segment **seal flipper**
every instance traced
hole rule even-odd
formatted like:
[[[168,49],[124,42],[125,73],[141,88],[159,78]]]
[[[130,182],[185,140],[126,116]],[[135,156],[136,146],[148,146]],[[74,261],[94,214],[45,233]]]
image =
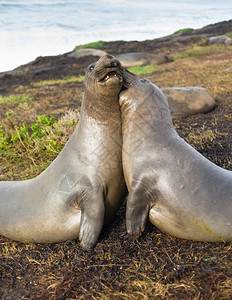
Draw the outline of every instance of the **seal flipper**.
[[[130,192],[127,200],[126,217],[126,225],[128,234],[135,238],[137,238],[141,235],[145,228],[147,219],[148,219],[148,213],[150,208],[150,204],[148,200],[147,198],[146,200],[146,193],[143,186],[140,186],[135,188],[133,187],[132,188]]]
[[[81,246],[86,249],[89,250],[93,248],[97,242],[97,241],[102,229],[104,221],[105,209],[104,199],[103,192],[101,189],[89,191],[85,191],[81,197],[80,203],[81,205],[81,217],[80,228],[79,239],[81,242]]]

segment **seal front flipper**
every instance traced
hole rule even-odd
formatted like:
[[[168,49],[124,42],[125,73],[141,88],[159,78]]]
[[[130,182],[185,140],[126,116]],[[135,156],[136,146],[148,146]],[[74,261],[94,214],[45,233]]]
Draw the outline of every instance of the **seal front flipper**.
[[[146,193],[146,189],[140,184],[135,183],[133,180],[130,192],[128,196],[127,202],[126,213],[126,225],[128,234],[135,238],[137,238],[141,235],[145,228],[149,210],[150,210],[150,202],[147,197]]]
[[[101,189],[94,189],[90,191],[85,191],[82,193],[80,202],[81,208],[81,217],[80,228],[79,239],[81,242],[81,246],[86,249],[89,250],[93,248],[97,242],[99,236],[101,232],[103,226],[105,213],[105,208],[103,192]]]

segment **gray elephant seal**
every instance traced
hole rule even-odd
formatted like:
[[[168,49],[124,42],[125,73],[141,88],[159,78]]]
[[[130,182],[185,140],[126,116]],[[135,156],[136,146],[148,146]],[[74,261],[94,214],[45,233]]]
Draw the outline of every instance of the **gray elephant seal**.
[[[182,139],[178,135],[173,126],[166,98],[158,88],[147,80],[143,80],[125,71],[125,86],[129,88],[121,93],[119,102],[121,107],[122,117],[123,150],[122,154],[124,174],[129,193],[127,204],[126,216],[127,232],[133,236],[138,237],[144,229],[148,215],[151,222],[163,231],[175,237],[200,241],[232,241],[232,172],[221,168],[217,166],[205,158]]]
[[[123,53],[116,56],[116,59],[118,59],[122,65],[122,66],[128,68],[126,67],[140,66],[154,64],[161,64],[173,61],[173,59],[169,56],[168,55],[139,52],[130,52],[128,53]]]
[[[177,118],[184,117],[195,114],[206,113],[214,109],[216,105],[215,100],[211,94],[205,89],[200,87],[173,87],[171,88],[165,88],[161,89],[167,99],[172,118]]]
[[[88,249],[95,245],[103,226],[104,220],[107,224],[115,215],[125,196],[125,186],[122,168],[121,155],[121,126],[120,109],[118,101],[118,96],[123,83],[121,64],[111,56],[107,55],[103,57],[96,63],[89,66],[86,73],[84,83],[85,87],[79,123],[71,137],[59,155],[46,170],[34,179],[22,181],[0,182],[0,235],[19,241],[26,241],[36,243],[52,243],[79,238],[83,247]]]
[[[232,39],[227,36],[223,35],[218,35],[220,36],[215,36],[209,37],[209,43],[212,44],[218,44],[231,45],[232,43]]]
[[[69,57],[74,58],[78,58],[76,59],[81,58],[87,56],[96,56],[101,57],[107,55],[107,53],[105,51],[91,48],[82,48],[84,49],[79,49],[72,52],[67,55]]]

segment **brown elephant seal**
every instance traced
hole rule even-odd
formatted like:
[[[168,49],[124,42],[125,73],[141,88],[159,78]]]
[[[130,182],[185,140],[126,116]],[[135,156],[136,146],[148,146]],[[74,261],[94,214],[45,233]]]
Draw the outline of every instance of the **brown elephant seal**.
[[[19,241],[26,241],[36,243],[52,243],[79,238],[83,247],[88,249],[95,245],[103,226],[104,220],[107,224],[115,215],[124,198],[126,190],[122,168],[121,153],[121,121],[118,97],[123,83],[121,65],[116,59],[108,55],[103,57],[96,63],[89,66],[86,73],[84,83],[85,88],[78,126],[59,155],[45,171],[33,179],[24,181],[0,182],[0,235]]]
[[[139,66],[157,64],[161,64],[173,61],[173,59],[169,56],[165,54],[157,54],[141,52],[130,52],[126,53],[123,53],[116,56],[114,57],[119,60],[123,67],[128,67]]]
[[[144,229],[148,215],[151,222],[163,231],[175,237],[200,241],[232,241],[232,172],[221,168],[212,163],[195,150],[178,135],[173,126],[166,97],[158,88],[147,80],[140,79],[134,75],[125,71],[124,78],[127,89],[120,94],[119,102],[121,107],[122,117],[123,153],[122,151],[124,175],[129,192],[127,203],[126,218],[127,232],[133,236],[138,237]]]
[[[173,118],[185,117],[191,115],[197,114],[206,113],[214,109],[216,104],[214,98],[206,89],[199,87],[173,87],[169,88],[165,88],[161,89],[167,99],[169,106],[170,111]]]

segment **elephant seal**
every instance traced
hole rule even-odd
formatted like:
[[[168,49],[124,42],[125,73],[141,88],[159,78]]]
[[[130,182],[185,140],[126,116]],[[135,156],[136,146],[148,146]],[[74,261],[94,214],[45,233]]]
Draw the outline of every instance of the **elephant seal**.
[[[78,126],[59,155],[45,171],[33,179],[24,181],[0,182],[0,234],[14,240],[38,243],[52,243],[79,238],[82,246],[87,249],[92,248],[96,243],[104,223],[108,223],[115,215],[124,198],[126,190],[122,168],[121,149],[121,120],[118,99],[123,82],[121,64],[113,57],[108,55],[99,59],[96,63],[89,66],[86,72],[84,83],[84,94]]]
[[[203,113],[206,113],[214,109],[216,105],[215,100],[211,94],[205,89],[200,87],[172,87],[170,88],[165,88],[161,89],[167,99],[172,118],[186,117],[186,116]]]
[[[107,55],[107,53],[105,51],[97,49],[89,48],[82,48],[84,49],[79,49],[72,52],[67,55],[69,57],[74,58],[78,58],[76,59],[88,56],[96,56],[101,57]]]
[[[123,150],[122,154],[124,175],[129,192],[126,213],[126,224],[128,233],[137,238],[144,229],[148,215],[150,222],[165,232],[175,237],[200,241],[232,241],[232,172],[221,168],[212,163],[195,150],[179,136],[175,130],[171,119],[167,100],[161,90],[147,80],[140,79],[131,73],[124,71],[125,90],[121,92],[119,99],[122,115]]]
[[[227,36],[223,35],[218,35],[220,36],[215,36],[209,37],[209,43],[212,44],[218,44],[231,45],[232,43],[232,39]]]
[[[127,68],[128,67],[139,66],[155,64],[161,64],[173,61],[173,60],[170,56],[161,54],[148,53],[140,52],[130,52],[128,53],[123,53],[116,56],[114,57],[119,60],[123,67]]]

